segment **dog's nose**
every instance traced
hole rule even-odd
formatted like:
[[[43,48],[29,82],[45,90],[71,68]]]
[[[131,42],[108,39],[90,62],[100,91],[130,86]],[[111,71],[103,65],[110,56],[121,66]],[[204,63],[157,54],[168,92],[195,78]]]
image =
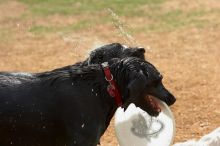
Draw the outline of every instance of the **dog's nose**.
[[[168,106],[169,106],[173,105],[176,101],[176,98],[171,94],[166,98],[166,102]]]

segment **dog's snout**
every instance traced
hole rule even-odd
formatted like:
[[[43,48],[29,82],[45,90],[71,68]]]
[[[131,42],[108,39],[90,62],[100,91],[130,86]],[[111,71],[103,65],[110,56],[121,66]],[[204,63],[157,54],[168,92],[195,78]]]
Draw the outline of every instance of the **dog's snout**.
[[[169,106],[173,105],[175,103],[176,99],[163,85],[161,82],[156,88],[152,88],[149,93],[150,95],[154,96],[159,99],[163,101]]]
[[[165,101],[168,106],[169,106],[173,105],[176,101],[176,98],[171,94],[170,93],[168,97],[165,97],[165,100],[167,101]]]

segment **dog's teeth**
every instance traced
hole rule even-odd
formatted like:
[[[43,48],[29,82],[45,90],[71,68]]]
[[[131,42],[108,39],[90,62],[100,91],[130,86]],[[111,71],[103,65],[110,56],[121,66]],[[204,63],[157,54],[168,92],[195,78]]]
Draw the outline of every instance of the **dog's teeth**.
[[[159,108],[157,108],[157,112],[161,112],[161,109]]]

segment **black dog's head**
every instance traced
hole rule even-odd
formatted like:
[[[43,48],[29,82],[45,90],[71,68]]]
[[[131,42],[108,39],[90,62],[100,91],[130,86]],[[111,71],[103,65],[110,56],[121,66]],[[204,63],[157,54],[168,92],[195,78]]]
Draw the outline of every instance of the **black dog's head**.
[[[88,61],[88,64],[99,64],[110,60],[111,59],[115,58],[119,58],[121,59],[127,57],[136,57],[141,59],[145,59],[144,58],[145,49],[143,48],[132,48],[124,46],[118,43],[114,43],[106,45],[105,45],[94,50],[90,53]]]
[[[122,94],[124,102],[123,106],[126,110],[127,106],[131,103],[134,103],[142,109],[147,112],[151,115],[153,116],[157,116],[158,115],[160,111],[156,102],[154,99],[147,96],[153,96],[163,101],[168,105],[173,105],[176,100],[174,96],[166,89],[162,83],[162,76],[154,66],[148,62],[144,60],[134,57],[127,57],[129,58],[125,58],[120,61],[121,62],[119,67],[120,73],[116,73],[119,78],[116,79],[119,85],[124,85],[124,82],[126,87],[121,87]]]
[[[149,95],[153,96],[163,101],[168,105],[172,105],[175,101],[175,97],[163,86],[162,81],[162,76],[153,65],[146,61],[144,56],[145,50],[144,48],[133,48],[124,46],[118,43],[114,43],[105,45],[92,51],[87,61],[88,64],[100,64],[107,61],[110,62],[121,62],[120,67],[122,71],[116,74],[121,74],[118,81],[120,86],[125,84],[119,81],[126,78],[126,82],[127,88],[121,87],[123,98],[126,101],[124,105],[125,110],[130,103],[134,103],[150,114],[155,116],[159,114],[160,111],[158,110],[157,105],[152,98],[146,97]]]

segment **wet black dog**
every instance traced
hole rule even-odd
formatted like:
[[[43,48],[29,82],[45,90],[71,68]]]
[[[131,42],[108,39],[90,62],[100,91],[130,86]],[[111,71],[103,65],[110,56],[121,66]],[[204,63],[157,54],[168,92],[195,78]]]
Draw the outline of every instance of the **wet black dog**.
[[[145,51],[145,49],[141,47],[128,47],[119,43],[113,43],[105,45],[104,45],[91,51],[88,58],[81,62],[79,62],[73,65],[82,66],[86,66],[92,64],[100,64],[114,58],[119,58],[121,59],[127,57],[136,57],[141,59],[145,59],[144,55]],[[67,68],[69,67],[68,65]]]
[[[106,89],[108,85],[104,75],[103,70],[99,64],[93,64],[95,65],[75,66],[66,67],[48,72],[32,74],[22,73],[0,73],[0,146],[6,146],[10,145],[21,146],[70,146],[74,145],[81,146],[96,146],[100,138],[106,129],[117,107],[114,99],[108,93]],[[155,67],[142,59],[130,57],[122,59],[112,59],[109,61],[110,69],[122,95],[123,103],[124,108],[131,102],[135,103],[150,114],[155,116],[160,113],[156,110],[149,109],[149,105],[143,103],[146,95],[152,95],[164,101],[169,105],[173,104],[175,100],[174,96],[167,91],[163,86],[161,81],[162,77]]]
[[[105,45],[100,47],[96,49],[91,52],[88,59],[87,58],[87,63],[90,64],[99,64],[114,58],[122,58],[120,59],[127,57],[136,57],[141,59],[145,59],[144,55],[145,51],[145,49],[141,47],[128,47],[124,45],[122,45],[118,43],[113,43],[111,44]]]

